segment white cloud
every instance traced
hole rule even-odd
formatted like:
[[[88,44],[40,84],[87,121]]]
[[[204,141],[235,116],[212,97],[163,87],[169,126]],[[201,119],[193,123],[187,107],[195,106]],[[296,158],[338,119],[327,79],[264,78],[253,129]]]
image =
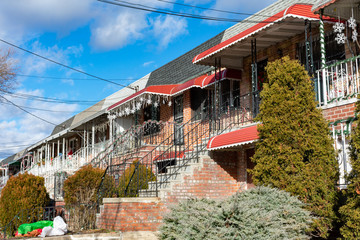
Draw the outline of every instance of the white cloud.
[[[147,27],[146,19],[144,14],[136,14],[132,11],[121,11],[116,13],[116,15],[108,14],[104,13],[101,20],[92,27],[91,45],[98,50],[108,50],[117,49],[131,43],[135,40],[139,39],[143,37],[142,31]]]
[[[92,3],[95,0],[83,0],[79,1],[67,0],[17,0],[15,1],[0,1],[0,30],[1,36],[7,38],[11,37],[12,40],[19,40],[26,36],[30,35],[30,38],[45,30],[62,34],[65,34],[87,23],[92,17]]]
[[[153,64],[155,62],[153,61],[147,61],[149,62],[145,62],[144,61],[143,66],[146,67]]]
[[[159,43],[159,47],[162,48],[166,48],[170,42],[174,40],[177,37],[188,33],[187,28],[187,22],[185,19],[171,16],[168,15],[165,17],[160,16],[155,19],[152,24],[153,26],[153,31],[156,38],[157,36]]]
[[[70,46],[64,49],[59,48],[59,46],[55,45],[51,47],[47,47],[43,46],[40,42],[36,41],[29,46],[29,50],[43,56],[58,62],[66,65],[70,65],[70,57],[76,57],[81,55],[83,51],[83,46]],[[40,74],[51,68],[56,68],[62,70],[66,70],[66,68],[63,68],[56,64],[43,59],[36,56],[21,52],[19,57],[21,58],[22,65],[22,69],[23,73],[27,74],[31,73]]]
[[[254,1],[242,0],[236,0],[238,1],[230,0],[216,0],[216,3],[210,8],[221,10],[234,12],[241,13],[253,14],[273,3],[278,0],[268,0],[256,1],[256,4],[254,4]],[[208,10],[202,13],[202,15],[206,15],[207,16],[224,18],[239,19],[244,19],[250,16],[249,15],[235,14],[226,13]],[[222,22],[212,21],[205,21],[209,24],[218,24]]]
[[[30,115],[10,104],[7,104],[5,100],[2,100],[0,104],[0,112],[2,113],[0,116],[0,160],[6,156],[20,151],[26,147],[26,145],[31,145],[44,138],[50,135],[54,127],[54,126]],[[8,95],[3,96],[16,104],[25,108],[25,109],[33,114],[53,123],[58,124],[64,121],[73,115],[73,112],[77,110],[78,106],[77,104],[53,103],[37,101],[13,97]],[[21,90],[16,92],[16,94],[26,94],[43,96],[42,91],[39,89],[32,91]],[[51,112],[47,111],[37,110],[31,109],[33,108],[51,110]]]

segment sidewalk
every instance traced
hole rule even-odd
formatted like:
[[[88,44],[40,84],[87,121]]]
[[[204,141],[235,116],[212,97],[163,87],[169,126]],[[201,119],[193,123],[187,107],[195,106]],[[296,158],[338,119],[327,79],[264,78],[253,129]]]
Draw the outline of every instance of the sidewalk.
[[[46,240],[95,240],[93,239],[100,240],[140,240],[138,239],[145,240],[157,240],[156,233],[147,231],[140,231],[136,232],[123,232],[125,233],[119,232],[104,233],[82,234],[78,234],[70,235],[58,236],[41,238],[37,237],[33,238],[20,238],[18,239],[37,240],[43,239]],[[12,238],[15,239],[17,238]]]

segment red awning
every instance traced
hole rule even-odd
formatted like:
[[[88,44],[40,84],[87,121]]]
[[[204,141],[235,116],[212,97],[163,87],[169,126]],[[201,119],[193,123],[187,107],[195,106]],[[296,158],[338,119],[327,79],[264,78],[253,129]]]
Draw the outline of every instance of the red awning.
[[[205,88],[206,87],[214,83],[215,82],[215,74],[210,75],[204,74],[206,75],[200,75],[202,76],[190,80],[176,87],[175,86],[171,92],[171,95],[175,95],[185,91],[193,87]],[[243,73],[239,70],[231,69],[225,69],[218,73],[217,72],[217,77],[216,79],[220,80],[227,79],[236,79],[240,80]]]
[[[112,105],[107,109],[108,111],[129,101],[135,98],[144,94],[152,94],[157,95],[170,96],[171,94],[172,89],[178,86],[178,84],[175,84],[171,85],[158,85],[150,86],[137,92],[126,98]]]
[[[296,4],[288,8],[281,11],[276,14],[253,26],[236,35],[205,51],[201,53],[194,57],[193,63],[197,63],[202,64],[205,59],[221,51],[222,51],[235,44],[277,23],[283,22],[286,18],[295,19],[302,19],[315,20],[319,20],[319,15],[316,15],[311,11],[312,5]],[[331,19],[329,18],[323,18],[326,19]]]
[[[182,159],[185,155],[184,156],[184,151],[181,151],[176,153],[173,151],[165,153],[155,156],[157,157],[154,157],[153,161],[165,161],[177,159]]]
[[[162,85],[156,85],[147,87],[138,92],[135,93],[112,105],[107,109],[108,111],[112,109],[128,102],[144,94],[150,94],[166,96],[170,96],[178,94],[187,90],[193,87],[198,87],[203,88],[212,84],[215,82],[215,74],[209,75],[206,74],[190,80],[182,84]],[[217,76],[217,79],[223,80],[224,79],[241,79],[241,71],[233,69],[225,69],[220,72],[220,76]]]
[[[253,125],[255,126],[252,126],[226,133],[216,136],[212,137],[209,141],[207,145],[207,149],[210,150],[214,150],[231,147],[238,146],[253,142],[259,138],[258,136],[257,125]]]

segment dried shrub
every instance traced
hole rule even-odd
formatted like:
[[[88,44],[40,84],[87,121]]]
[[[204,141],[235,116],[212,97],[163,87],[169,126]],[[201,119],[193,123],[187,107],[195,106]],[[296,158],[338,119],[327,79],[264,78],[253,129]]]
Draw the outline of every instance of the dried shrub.
[[[69,230],[79,230],[95,228],[97,207],[97,203],[100,203],[104,197],[112,197],[114,193],[114,181],[109,175],[105,175],[103,182],[102,181],[105,171],[99,168],[94,168],[90,165],[88,165],[83,167],[67,179],[64,183],[64,199],[65,203],[68,207],[69,215]]]

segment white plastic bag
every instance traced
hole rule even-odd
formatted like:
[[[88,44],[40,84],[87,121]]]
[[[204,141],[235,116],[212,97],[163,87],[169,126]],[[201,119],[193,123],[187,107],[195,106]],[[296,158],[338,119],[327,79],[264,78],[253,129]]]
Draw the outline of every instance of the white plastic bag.
[[[42,229],[42,233],[38,236],[41,237],[52,236],[56,236],[65,235],[67,232],[67,225],[64,221],[60,216],[58,216],[54,218],[53,223],[53,227],[45,227]]]

